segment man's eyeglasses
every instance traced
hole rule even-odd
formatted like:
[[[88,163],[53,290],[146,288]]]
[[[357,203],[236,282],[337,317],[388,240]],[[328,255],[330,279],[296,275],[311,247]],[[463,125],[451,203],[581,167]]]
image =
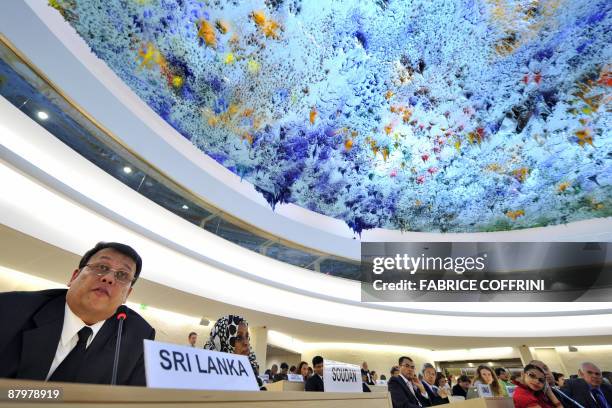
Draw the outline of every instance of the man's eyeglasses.
[[[532,372],[529,372],[527,373],[530,378],[538,381],[542,384],[545,384],[546,382],[546,381],[545,377],[538,377],[537,374],[536,374]]]
[[[402,367],[405,367],[414,369],[415,367],[415,365],[407,363],[401,364]]]
[[[99,277],[105,276],[110,272],[114,272],[114,276],[115,280],[121,284],[126,285],[134,283],[135,279],[133,279],[130,273],[124,270],[115,270],[104,264],[87,264],[86,267],[90,269],[93,273]]]
[[[597,377],[601,377],[602,375],[602,373],[600,372],[596,372],[588,370],[586,370],[586,373],[589,375]]]

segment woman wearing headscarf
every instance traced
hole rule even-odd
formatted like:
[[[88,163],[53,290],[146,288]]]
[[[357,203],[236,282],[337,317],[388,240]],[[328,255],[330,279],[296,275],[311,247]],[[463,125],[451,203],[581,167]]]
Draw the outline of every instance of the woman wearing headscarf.
[[[259,368],[255,355],[250,346],[250,339],[248,331],[248,324],[246,320],[240,316],[234,315],[229,315],[219,318],[211,330],[209,339],[204,345],[204,349],[235,354],[248,356],[249,361],[256,377],[259,387],[264,390],[263,383],[259,377]]]

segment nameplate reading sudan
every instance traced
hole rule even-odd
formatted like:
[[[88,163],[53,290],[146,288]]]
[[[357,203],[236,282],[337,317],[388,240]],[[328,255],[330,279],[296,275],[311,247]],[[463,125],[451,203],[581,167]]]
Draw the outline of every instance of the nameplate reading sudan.
[[[224,390],[257,391],[258,387],[254,373],[247,356],[238,355],[213,351],[166,343],[144,340],[145,360],[145,370],[148,387],[211,390]]]

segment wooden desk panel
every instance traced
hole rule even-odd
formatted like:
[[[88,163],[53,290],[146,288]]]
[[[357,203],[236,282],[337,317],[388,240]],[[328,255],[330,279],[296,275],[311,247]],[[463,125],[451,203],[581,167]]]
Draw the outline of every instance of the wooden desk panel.
[[[254,408],[285,408],[289,406],[299,408],[392,408],[391,401],[385,393],[333,393],[289,391],[283,392],[250,392],[204,391],[164,389],[153,389],[138,387],[59,383],[0,379],[0,388],[3,393],[0,407],[31,408],[43,408],[83,407],[94,408],[119,407],[144,408],[153,405],[162,408],[185,408],[186,404],[190,408],[201,407],[210,408],[214,407],[231,408],[249,407]],[[34,389],[51,388],[63,388],[63,398],[62,402],[50,402],[46,400],[23,402],[8,402],[4,399],[8,388]]]
[[[278,382],[267,384],[266,385],[267,390],[273,392],[299,391],[304,391],[305,383],[301,382],[278,381]]]

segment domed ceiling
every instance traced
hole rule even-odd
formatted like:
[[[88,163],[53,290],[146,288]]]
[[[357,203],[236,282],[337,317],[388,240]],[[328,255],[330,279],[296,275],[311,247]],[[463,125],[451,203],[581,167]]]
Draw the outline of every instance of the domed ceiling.
[[[94,51],[120,78],[171,126],[209,156],[256,187],[272,205],[289,202],[344,221],[356,232],[375,227],[416,231],[463,232],[511,230],[612,215],[612,142],[611,138],[612,34],[612,3],[608,0],[338,0],[334,1],[126,0],[50,0],[49,5],[57,9]]]

